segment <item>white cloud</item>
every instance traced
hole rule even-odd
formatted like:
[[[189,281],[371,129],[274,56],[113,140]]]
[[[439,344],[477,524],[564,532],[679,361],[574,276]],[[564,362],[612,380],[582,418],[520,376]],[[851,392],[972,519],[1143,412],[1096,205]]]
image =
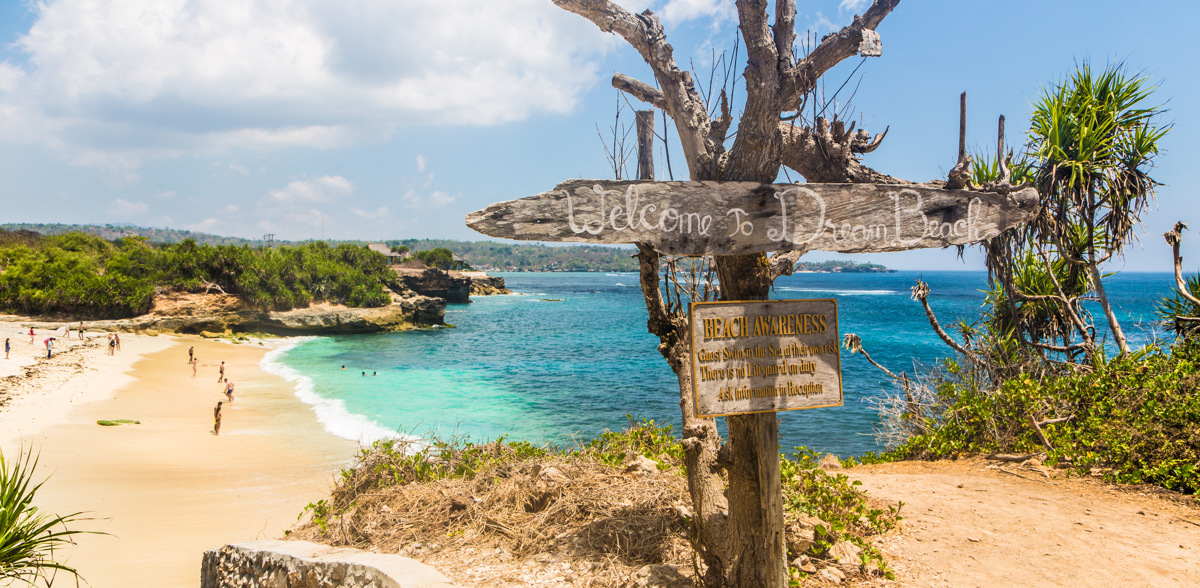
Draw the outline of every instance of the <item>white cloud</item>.
[[[120,198],[116,198],[111,202],[107,210],[109,214],[120,217],[133,217],[144,213],[149,209],[148,205],[142,202],[131,202]]]
[[[277,204],[291,204],[304,202],[317,203],[326,203],[351,194],[354,189],[353,182],[341,176],[327,176],[329,175],[309,180],[300,180],[292,181],[284,188],[269,191],[265,201]]]
[[[416,160],[417,168],[418,172],[424,173],[426,169],[428,159],[424,155],[418,154]]]
[[[735,3],[724,0],[670,0],[657,12],[667,24],[673,24],[689,20],[703,18],[710,18],[716,21],[728,20],[736,22],[737,16]]]
[[[228,166],[230,170],[236,173],[243,175],[248,175],[251,173],[249,169],[237,163],[233,163]]]
[[[595,58],[618,43],[612,35],[600,34],[592,24],[543,0],[363,0],[347,3],[316,0],[172,1],[46,0],[35,5],[36,23],[11,46],[26,57],[22,64],[0,63],[0,130],[8,140],[38,142],[66,150],[83,164],[112,165],[103,156],[139,159],[218,151],[233,147],[268,149],[289,146],[338,147],[388,139],[399,126],[432,124],[487,125],[522,119],[539,112],[566,112],[575,107],[579,94],[597,81]],[[702,13],[712,1],[694,2]]]
[[[448,194],[439,190],[435,190],[428,194],[424,194],[420,193],[415,190],[410,189],[400,196],[400,199],[407,208],[440,208],[445,206],[456,200],[456,196]]]
[[[349,211],[360,218],[372,220],[385,218],[391,215],[388,206],[382,206],[374,211],[368,211],[357,208],[351,208]]]
[[[225,206],[221,211],[221,214],[228,215],[237,214],[240,210],[238,206],[230,204]]]
[[[840,29],[841,27],[835,24],[821,12],[817,12],[813,22],[809,25],[808,30],[817,35],[817,41],[819,42],[822,36]]]
[[[174,198],[176,195],[176,191],[164,191],[157,194],[156,195],[157,198],[166,200]]]
[[[186,229],[197,232],[209,232],[219,225],[220,221],[215,218],[208,218],[200,222],[185,226]]]
[[[839,12],[852,12],[860,15],[863,9],[870,5],[871,0],[842,0],[839,6]]]

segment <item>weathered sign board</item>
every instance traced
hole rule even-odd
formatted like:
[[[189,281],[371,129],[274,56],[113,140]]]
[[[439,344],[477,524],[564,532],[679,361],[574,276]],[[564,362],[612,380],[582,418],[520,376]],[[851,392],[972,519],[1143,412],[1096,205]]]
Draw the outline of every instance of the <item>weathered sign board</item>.
[[[816,299],[693,303],[690,308],[691,360],[696,412],[702,418],[738,414],[842,406],[842,393],[836,299]]]
[[[963,245],[994,237],[1007,228],[1032,220],[1039,208],[1038,192],[1030,187],[1006,195],[905,185],[854,184],[765,184],[750,182],[681,182],[573,180],[531,197],[492,204],[467,216],[467,226],[489,236],[521,240],[615,244],[646,243],[663,253],[682,255],[724,255],[800,249],[850,253],[880,252]]]

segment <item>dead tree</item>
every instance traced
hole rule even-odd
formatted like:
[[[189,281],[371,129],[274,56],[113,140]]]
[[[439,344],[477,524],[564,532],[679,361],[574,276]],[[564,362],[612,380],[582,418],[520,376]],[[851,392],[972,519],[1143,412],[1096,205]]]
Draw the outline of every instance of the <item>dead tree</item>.
[[[664,111],[674,122],[692,180],[773,182],[785,164],[813,182],[903,182],[866,168],[854,156],[874,149],[882,138],[815,116],[808,128],[787,121],[784,114],[797,112],[824,72],[853,55],[879,55],[879,36],[874,31],[900,0],[875,0],[868,10],[847,26],[828,36],[803,58],[795,55],[795,0],[775,1],[773,25],[766,0],[737,0],[739,27],[745,46],[745,103],[731,144],[728,140],[733,118],[724,92],[712,111],[697,90],[690,73],[678,67],[660,21],[650,10],[636,15],[607,0],[554,0],[556,5],[587,18],[605,32],[616,33],[638,51],[653,72],[657,87],[617,73],[613,86]],[[648,329],[660,338],[660,351],[678,376],[684,425],[683,437],[695,523],[694,545],[705,566],[705,586],[784,586],[786,567],[779,490],[778,422],[774,413],[727,416],[729,441],[723,445],[713,419],[697,419],[692,402],[685,317],[666,312],[658,286],[659,253],[640,245],[642,284],[649,315]],[[715,263],[723,300],[766,300],[773,278],[789,272],[800,252],[794,251],[770,262],[764,254],[716,256]],[[768,456],[759,452],[763,447],[773,448]]]

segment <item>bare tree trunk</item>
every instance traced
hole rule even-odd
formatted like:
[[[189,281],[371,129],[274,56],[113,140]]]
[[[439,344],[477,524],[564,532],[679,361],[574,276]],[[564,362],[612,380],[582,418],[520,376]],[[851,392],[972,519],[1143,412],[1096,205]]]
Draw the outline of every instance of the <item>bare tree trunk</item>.
[[[1098,301],[1102,308],[1121,354],[1128,353],[1127,340],[1107,296],[1105,288],[1102,282],[1102,277],[1097,264],[1093,263],[1089,263],[1088,268],[1091,274],[1093,285],[1097,294]]]

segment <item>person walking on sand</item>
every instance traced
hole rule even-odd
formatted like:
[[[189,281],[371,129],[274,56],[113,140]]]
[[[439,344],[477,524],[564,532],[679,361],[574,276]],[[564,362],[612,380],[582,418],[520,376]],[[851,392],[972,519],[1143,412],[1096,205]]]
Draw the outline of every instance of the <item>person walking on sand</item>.
[[[222,361],[219,367],[219,371],[218,382],[225,380],[225,363],[226,362]]]
[[[226,379],[225,382],[226,384],[224,392],[227,397],[229,402],[231,403],[235,400],[233,395],[234,387],[234,383]]]
[[[9,359],[9,355],[11,348],[10,338],[6,338],[5,343],[5,359]]]
[[[192,357],[189,361],[192,367],[193,373],[191,377],[196,379],[197,375],[198,358]]]
[[[116,351],[120,351],[121,349],[121,343],[119,335],[119,333],[114,333],[115,347]]]
[[[47,353],[47,357],[48,359],[52,357],[52,350],[54,338],[51,337],[44,340],[44,343],[46,347]]]
[[[221,411],[223,402],[219,401],[214,409],[214,426],[212,431],[214,435],[219,435],[221,425],[222,417]]]
[[[84,340],[84,324],[82,320],[79,324],[78,331],[79,340]]]
[[[109,332],[108,337],[108,353],[110,356],[114,355],[116,343],[114,339],[114,334]]]
[[[188,350],[189,359],[188,361],[189,365],[191,363],[193,358],[194,358],[194,346],[190,346]]]
[[[31,346],[34,342],[35,336],[35,332],[33,327],[30,327],[29,332],[30,339],[29,343]]]

